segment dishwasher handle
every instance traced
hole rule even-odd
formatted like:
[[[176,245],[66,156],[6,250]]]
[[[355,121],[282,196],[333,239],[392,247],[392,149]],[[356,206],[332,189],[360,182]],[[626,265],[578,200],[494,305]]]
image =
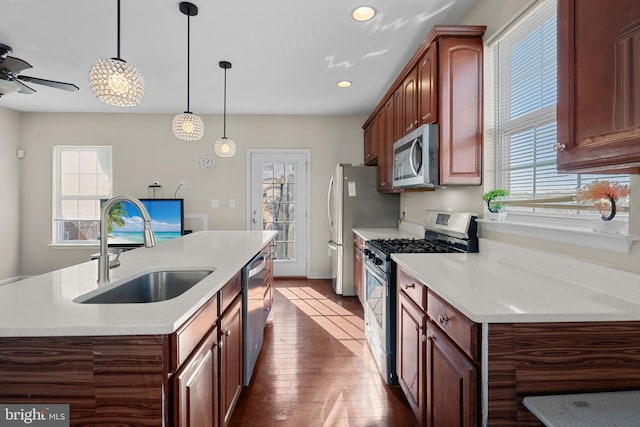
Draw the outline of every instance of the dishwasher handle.
[[[250,266],[248,273],[248,278],[251,278],[257,275],[262,271],[263,271],[266,265],[266,258],[262,255],[258,258],[254,259],[254,260]],[[254,267],[253,266],[257,261],[261,261],[260,264]]]

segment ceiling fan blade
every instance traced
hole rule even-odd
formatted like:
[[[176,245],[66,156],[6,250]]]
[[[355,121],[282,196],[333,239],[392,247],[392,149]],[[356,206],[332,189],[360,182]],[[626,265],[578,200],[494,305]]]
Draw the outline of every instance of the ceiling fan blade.
[[[17,78],[23,81],[38,84],[60,89],[72,92],[74,91],[78,91],[79,89],[75,84],[56,81],[48,80],[29,76],[21,75],[17,77]]]
[[[8,70],[12,73],[18,73],[24,70],[33,67],[29,63],[19,58],[12,57],[8,55],[3,61],[0,57],[0,67]]]
[[[31,94],[36,92],[38,92],[20,81],[16,79],[17,80],[13,80],[13,82],[17,83],[19,88],[18,91],[20,93],[27,94]]]

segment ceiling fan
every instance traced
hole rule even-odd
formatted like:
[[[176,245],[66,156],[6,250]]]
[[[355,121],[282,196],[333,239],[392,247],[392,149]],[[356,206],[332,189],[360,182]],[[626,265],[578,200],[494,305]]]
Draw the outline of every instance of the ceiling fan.
[[[67,83],[49,80],[18,74],[22,71],[32,67],[29,63],[19,58],[8,56],[13,50],[10,46],[0,43],[0,97],[9,93],[16,92],[26,94],[31,94],[37,91],[23,83],[26,82],[33,83],[69,91],[76,91],[80,89],[72,83]]]

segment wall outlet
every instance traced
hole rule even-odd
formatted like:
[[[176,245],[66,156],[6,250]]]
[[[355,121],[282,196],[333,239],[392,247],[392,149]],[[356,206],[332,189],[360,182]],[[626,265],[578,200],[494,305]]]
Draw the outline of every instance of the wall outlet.
[[[407,215],[408,212],[407,207],[408,206],[404,206],[402,210],[402,215],[403,217]]]
[[[211,202],[211,208],[219,208],[219,200],[217,199],[212,199]]]
[[[234,199],[230,199],[229,202],[229,207],[231,208],[235,208],[236,206],[236,201]]]

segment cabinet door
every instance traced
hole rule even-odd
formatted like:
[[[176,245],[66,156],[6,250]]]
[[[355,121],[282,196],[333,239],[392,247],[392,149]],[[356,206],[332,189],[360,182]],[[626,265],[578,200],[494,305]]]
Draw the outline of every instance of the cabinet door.
[[[396,365],[399,383],[420,425],[424,425],[425,411],[425,342],[426,314],[415,305],[403,292],[399,290],[398,307],[397,344],[397,358]]]
[[[482,75],[482,59],[483,47],[481,38],[467,38],[447,37],[441,39],[438,51],[439,117],[440,185],[481,184],[482,137],[482,95],[483,90]]]
[[[598,0],[560,0],[558,6],[558,124],[557,169],[561,172],[614,172],[623,170],[637,174],[640,165],[640,3],[636,0],[617,0],[613,2]]]
[[[374,134],[376,130],[375,121],[374,119],[364,130],[364,165],[375,165],[377,160],[377,148],[374,142]]]
[[[432,427],[456,426],[465,427],[478,426],[478,370],[453,343],[436,327],[429,320],[427,324],[426,389],[426,408],[427,426]]]
[[[403,101],[403,112],[404,134],[408,133],[416,129],[418,123],[417,100],[417,69],[415,66],[402,83]]]
[[[174,377],[173,381],[174,387],[174,425],[178,427],[201,426],[218,426],[218,388],[219,384],[218,371],[218,328],[213,328],[204,341],[193,353],[189,361],[185,363]]]
[[[381,116],[380,120],[384,122],[384,126],[381,126],[381,135],[378,153],[378,168],[377,172],[378,178],[378,190],[382,192],[393,192],[393,145],[395,141],[394,136],[395,131],[394,127],[395,123],[395,109],[394,98],[391,96],[381,111]]]
[[[437,43],[432,43],[418,63],[418,105],[419,125],[435,123],[437,120],[437,71]]]
[[[240,295],[236,299],[219,319],[220,339],[219,343],[220,351],[220,425],[226,427],[230,419],[242,389],[242,300]]]
[[[395,91],[393,95],[394,103],[394,111],[395,109],[394,118],[394,141],[398,140],[405,135],[404,107],[403,87],[399,86]]]

